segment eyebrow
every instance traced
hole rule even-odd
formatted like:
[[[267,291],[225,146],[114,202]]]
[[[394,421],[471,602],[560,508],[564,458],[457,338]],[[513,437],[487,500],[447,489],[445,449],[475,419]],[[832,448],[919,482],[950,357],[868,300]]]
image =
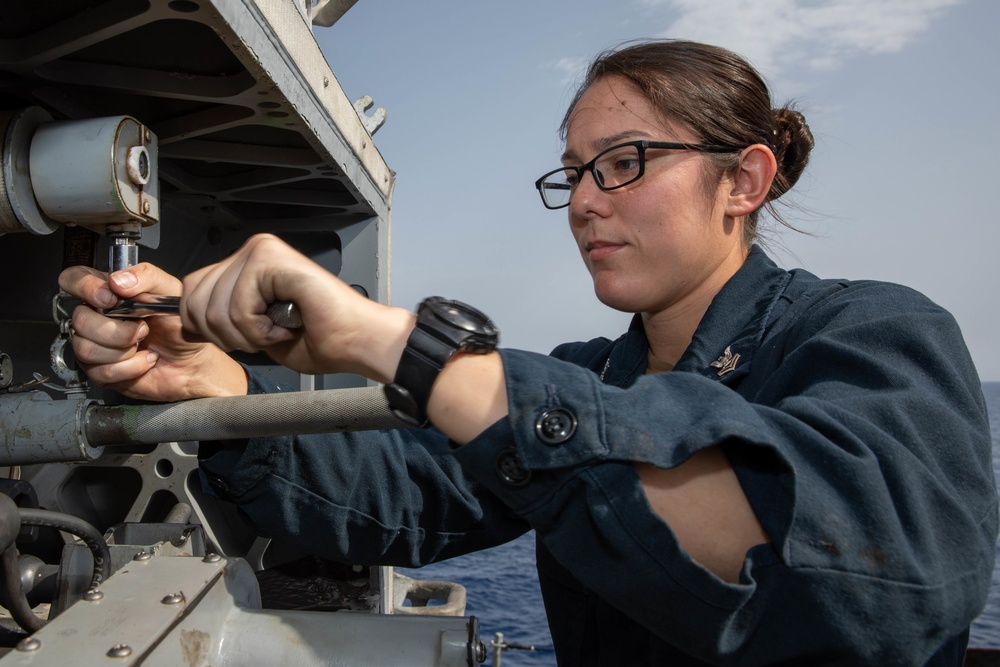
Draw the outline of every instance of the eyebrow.
[[[648,133],[637,130],[627,130],[616,134],[600,138],[594,143],[595,154],[599,153],[615,145],[626,142],[630,140],[647,139],[651,137]],[[564,163],[568,160],[575,158],[575,154],[567,150],[562,154],[561,159]]]

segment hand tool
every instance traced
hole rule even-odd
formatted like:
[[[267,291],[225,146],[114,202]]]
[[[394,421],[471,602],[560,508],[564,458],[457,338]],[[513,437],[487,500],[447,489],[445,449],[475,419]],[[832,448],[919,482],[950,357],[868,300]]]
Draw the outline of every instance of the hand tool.
[[[128,319],[133,318],[142,318],[158,315],[179,315],[180,296],[159,296],[154,301],[142,302],[134,300],[125,300],[111,308],[101,311],[107,317]],[[274,302],[267,307],[266,313],[274,324],[291,329],[301,328],[303,324],[300,313],[294,303],[288,302]]]

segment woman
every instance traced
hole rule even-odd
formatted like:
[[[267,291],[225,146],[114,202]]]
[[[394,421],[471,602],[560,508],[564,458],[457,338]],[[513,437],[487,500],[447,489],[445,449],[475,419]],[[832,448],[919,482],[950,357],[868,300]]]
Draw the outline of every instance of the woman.
[[[758,212],[795,184],[813,143],[800,113],[772,108],[766,85],[746,62],[726,50],[690,42],[638,43],[598,57],[565,117],[563,165],[536,183],[547,208],[568,206],[569,224],[602,303],[637,315],[623,337],[562,345],[549,356],[495,348],[490,322],[464,305],[425,301],[418,314],[370,302],[272,236],[255,237],[231,258],[177,281],[147,264],[109,277],[77,268],[62,274],[61,286],[100,308],[141,293],[183,294],[183,323],[215,345],[183,343],[178,322],[111,322],[86,307],[74,314],[74,350],[92,378],[133,396],[163,400],[277,390],[227,357],[222,350],[265,350],[276,360],[303,373],[354,372],[384,383],[396,412],[433,429],[258,440],[202,447],[202,471],[213,492],[238,504],[262,534],[296,542],[337,560],[416,566],[507,541],[532,527],[537,531],[539,575],[559,664],[961,664],[970,622],[983,606],[991,575],[998,520],[989,435],[979,380],[952,316],[911,290],[890,284],[825,280],[777,268],[754,243]],[[277,328],[262,313],[273,301],[293,301],[303,314],[302,331]]]

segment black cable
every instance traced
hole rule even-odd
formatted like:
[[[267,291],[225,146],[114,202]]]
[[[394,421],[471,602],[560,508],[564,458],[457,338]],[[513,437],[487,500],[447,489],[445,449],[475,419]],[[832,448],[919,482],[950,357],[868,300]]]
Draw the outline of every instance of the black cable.
[[[0,551],[6,550],[15,540],[20,530],[21,523],[17,505],[11,497],[3,493],[0,493]]]
[[[11,499],[0,493],[0,546],[9,531],[15,536],[22,525],[48,527],[72,534],[80,538],[92,552],[94,564],[93,573],[89,588],[94,589],[110,575],[110,550],[102,535],[89,523],[71,515],[52,511],[28,508],[19,509],[10,501],[19,516],[19,521],[8,520],[10,509],[2,498]],[[27,601],[23,589],[17,550],[11,538],[0,556],[2,575],[0,579],[0,600],[18,624],[30,633],[41,629],[46,622],[35,615]]]
[[[26,630],[33,631],[41,628],[44,624],[32,611],[23,592],[17,555],[17,550],[14,543],[21,526],[19,510],[14,501],[7,494],[0,494],[0,558],[0,568],[2,572],[0,579],[0,604],[9,611],[13,620]],[[5,642],[9,642],[17,636],[5,630],[4,635]]]
[[[27,601],[23,591],[16,547],[12,544],[5,549],[0,557],[2,564],[2,577],[0,577],[0,599],[13,618],[19,625],[30,633],[39,630],[45,625],[45,621],[35,615]]]
[[[28,525],[54,528],[74,535],[80,538],[92,552],[94,564],[93,574],[89,589],[95,589],[110,576],[111,559],[110,550],[102,535],[89,523],[77,517],[68,514],[46,510],[21,508],[19,512],[22,525]]]

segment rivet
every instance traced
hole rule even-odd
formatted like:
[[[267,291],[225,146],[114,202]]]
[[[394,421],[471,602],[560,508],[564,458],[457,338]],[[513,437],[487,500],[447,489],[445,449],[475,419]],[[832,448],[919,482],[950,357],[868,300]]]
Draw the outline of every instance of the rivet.
[[[221,556],[215,553],[209,553],[204,557],[203,562],[210,563],[217,563],[222,559]]]
[[[112,657],[126,657],[131,655],[132,651],[131,647],[125,644],[116,644],[107,652],[107,656]]]
[[[165,596],[161,601],[162,604],[173,605],[182,603],[185,599],[182,593],[172,593]]]
[[[103,592],[97,589],[90,589],[83,596],[84,600],[91,601],[97,601],[101,600],[105,596]]]
[[[24,652],[35,651],[41,648],[41,644],[40,640],[34,637],[27,637],[18,642],[16,649]]]
[[[133,558],[133,560],[138,561],[147,561],[152,558],[152,554],[148,552],[144,551],[139,551]]]
[[[149,214],[147,213],[149,213],[151,209],[151,205],[149,201],[145,201],[142,203],[142,207],[143,213]]]

